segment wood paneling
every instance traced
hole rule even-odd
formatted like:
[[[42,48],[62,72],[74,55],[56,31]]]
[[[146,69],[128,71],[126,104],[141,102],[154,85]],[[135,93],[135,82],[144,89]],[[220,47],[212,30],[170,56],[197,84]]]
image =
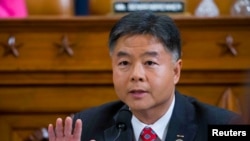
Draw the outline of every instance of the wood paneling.
[[[88,17],[57,18],[53,17],[35,17],[24,19],[4,19],[0,20],[0,85],[0,140],[7,141],[20,141],[25,139],[35,130],[43,127],[47,127],[48,123],[55,122],[56,117],[64,117],[78,111],[105,103],[114,100],[118,99],[113,89],[111,64],[109,55],[107,42],[110,29],[120,17],[118,16],[90,16]],[[194,97],[206,103],[218,106],[224,92],[229,88],[236,99],[240,101],[242,113],[246,121],[250,122],[249,118],[250,82],[250,42],[247,37],[250,33],[250,19],[242,17],[226,17],[208,18],[182,17],[173,17],[180,29],[183,42],[183,67],[180,81],[177,87],[180,92]],[[20,54],[16,57],[11,53],[4,55],[6,51],[5,47],[10,36],[14,36],[16,41],[16,45],[20,45],[17,49]],[[60,45],[64,36],[67,37],[70,47],[73,51],[73,55],[70,55],[65,52],[60,53]],[[227,35],[232,35],[237,55],[233,55],[228,49],[225,44]]]
[[[28,16],[33,16],[37,15],[42,16],[50,15],[67,16],[73,16],[74,14],[74,0],[34,0],[25,0],[27,8],[28,14]]]

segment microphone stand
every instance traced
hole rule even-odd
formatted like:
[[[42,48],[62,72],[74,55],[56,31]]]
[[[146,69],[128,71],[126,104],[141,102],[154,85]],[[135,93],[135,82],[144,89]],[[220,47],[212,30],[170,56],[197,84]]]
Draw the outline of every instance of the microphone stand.
[[[116,123],[117,129],[119,130],[117,136],[115,137],[113,141],[116,141],[120,136],[122,131],[126,131],[127,126],[131,123],[130,122],[132,115],[130,111],[128,110],[121,110],[119,113]]]
[[[125,130],[126,126],[125,124],[121,123],[120,122],[117,126],[117,127],[119,130],[117,135],[113,141],[116,141],[119,137],[122,131]]]

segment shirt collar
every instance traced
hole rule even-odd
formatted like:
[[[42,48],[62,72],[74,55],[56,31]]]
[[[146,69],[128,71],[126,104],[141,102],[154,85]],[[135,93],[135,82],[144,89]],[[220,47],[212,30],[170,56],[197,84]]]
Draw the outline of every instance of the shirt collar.
[[[172,114],[175,101],[175,96],[174,94],[173,100],[167,112],[158,120],[153,124],[149,125],[143,123],[133,115],[131,120],[134,133],[136,141],[139,141],[140,134],[144,127],[146,126],[151,127],[160,139],[161,140],[165,139],[168,128],[168,124],[170,120],[170,118]]]

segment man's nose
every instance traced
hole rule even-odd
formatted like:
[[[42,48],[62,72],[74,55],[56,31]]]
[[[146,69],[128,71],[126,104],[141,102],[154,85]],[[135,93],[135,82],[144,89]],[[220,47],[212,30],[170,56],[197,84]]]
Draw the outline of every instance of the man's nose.
[[[135,82],[140,81],[142,82],[145,81],[145,71],[143,65],[144,64],[136,64],[132,67],[131,76],[131,81]]]

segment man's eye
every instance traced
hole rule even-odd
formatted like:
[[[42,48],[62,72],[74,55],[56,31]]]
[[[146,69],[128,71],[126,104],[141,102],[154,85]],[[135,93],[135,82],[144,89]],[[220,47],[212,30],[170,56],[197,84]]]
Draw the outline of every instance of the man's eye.
[[[148,61],[144,64],[151,66],[151,65],[155,65],[156,63],[152,61]]]
[[[121,62],[117,65],[122,65],[123,66],[128,65],[128,62],[127,61],[123,61]]]

